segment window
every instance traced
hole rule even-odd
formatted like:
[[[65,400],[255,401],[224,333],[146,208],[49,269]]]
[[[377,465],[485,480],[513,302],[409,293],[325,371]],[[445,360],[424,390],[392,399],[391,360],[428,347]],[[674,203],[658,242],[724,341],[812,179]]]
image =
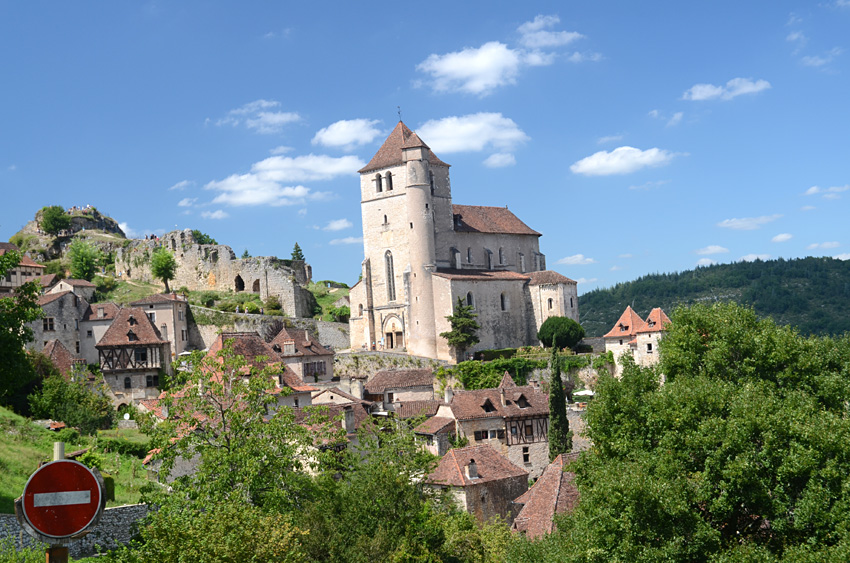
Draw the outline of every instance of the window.
[[[75,330],[79,330],[79,320],[75,320]]]
[[[154,323],[156,322],[156,317],[155,312],[148,312],[147,315],[151,322]]]
[[[145,348],[134,348],[134,358],[136,363],[147,363],[148,358],[147,349]]]
[[[296,397],[294,399],[294,407],[298,408],[299,406],[299,399],[300,398]]]
[[[492,253],[490,250],[486,249],[485,250],[487,264],[487,268],[488,270],[492,270],[493,269],[492,258]]]
[[[479,441],[486,440],[488,436],[488,432],[485,430],[481,430],[483,431],[475,431],[474,434],[474,439],[475,441]]]
[[[507,301],[506,297],[504,293],[503,292],[500,296],[500,302],[502,312],[507,310]]]
[[[383,225],[388,225],[388,219],[387,215],[384,215],[383,218]]]
[[[53,331],[55,330],[54,323],[54,318],[50,317],[47,317],[43,318],[43,331]]]
[[[124,389],[131,389],[132,386],[132,382],[130,377],[125,377],[124,380]]]
[[[474,300],[473,296],[471,292],[468,292],[466,296],[466,302],[467,306],[475,308],[474,307]]]
[[[472,251],[470,247],[468,247],[467,252],[467,263],[470,264],[472,263]]]
[[[520,271],[524,273],[526,270],[525,259],[524,254],[520,253],[519,255]]]
[[[128,319],[128,323],[130,326],[134,326],[136,323],[135,317],[131,315]]]
[[[146,387],[158,387],[158,375],[149,375],[147,376],[146,377]]]
[[[485,412],[493,412],[496,410],[494,406],[490,400],[486,399],[482,407]]]
[[[80,346],[80,342],[78,341],[76,341],[75,348],[76,353],[79,354],[80,352],[81,347]]]
[[[501,429],[497,430],[497,438],[500,439],[504,439],[505,437],[505,433],[504,429]]]
[[[431,195],[434,195],[435,191],[435,187],[434,176],[433,172],[430,172],[429,175],[430,187]]]
[[[393,191],[392,174],[391,172],[387,172],[385,177],[386,181],[386,187],[387,191]]]
[[[358,316],[362,317],[363,315],[363,304],[359,304],[358,307]]]
[[[138,341],[138,338],[136,334],[131,330],[127,332],[128,341],[132,342],[134,341]]]
[[[186,333],[187,333],[186,329],[182,329],[181,332],[181,341],[186,341]]]
[[[387,395],[387,402],[391,403],[394,402],[394,393],[390,392],[388,392]]]
[[[87,338],[92,338],[93,336],[93,331],[91,330],[87,330]]]
[[[573,308],[573,299],[574,298],[570,297],[570,308]]]
[[[181,308],[178,312],[178,319],[179,321],[183,321],[184,317],[184,312],[183,314],[182,306]]]
[[[619,342],[620,345],[623,345],[623,339],[620,339]]]
[[[500,247],[498,253],[499,251],[499,264],[502,265],[505,263],[504,260],[504,249],[501,247]]]
[[[393,302],[396,298],[396,294],[394,282],[394,275],[393,258],[391,252],[388,250],[385,254],[386,280],[387,288],[387,299]]]
[[[652,343],[647,343],[647,353],[650,354],[653,352]]]
[[[382,178],[379,172],[375,177],[375,182],[376,192],[380,194],[383,190],[382,189]]]
[[[549,298],[547,302],[548,306],[548,309],[552,311],[553,307],[554,302],[552,298]]]
[[[524,429],[525,431],[525,436],[528,437],[532,437],[533,435],[533,426],[531,422],[527,422]]]
[[[497,431],[495,430],[489,430],[489,438],[492,439],[496,439],[497,435]]]
[[[525,464],[529,464],[530,460],[529,447],[523,447],[522,451],[523,459],[523,463]]]

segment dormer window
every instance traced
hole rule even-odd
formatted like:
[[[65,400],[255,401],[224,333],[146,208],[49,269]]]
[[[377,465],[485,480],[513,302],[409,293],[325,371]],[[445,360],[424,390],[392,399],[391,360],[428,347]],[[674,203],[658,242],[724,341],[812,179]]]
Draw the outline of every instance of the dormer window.
[[[520,396],[516,401],[517,406],[522,409],[528,408],[530,405],[526,398],[525,399],[524,395],[520,395]]]
[[[485,412],[494,412],[496,409],[492,403],[489,399],[486,399],[482,407]]]
[[[131,330],[127,332],[128,341],[132,342],[137,341],[138,341],[138,338],[136,334]]]
[[[128,323],[130,326],[134,326],[136,323],[135,317],[131,315],[128,319]]]
[[[272,347],[275,352],[279,353],[281,352],[281,348],[279,344],[273,344]]]

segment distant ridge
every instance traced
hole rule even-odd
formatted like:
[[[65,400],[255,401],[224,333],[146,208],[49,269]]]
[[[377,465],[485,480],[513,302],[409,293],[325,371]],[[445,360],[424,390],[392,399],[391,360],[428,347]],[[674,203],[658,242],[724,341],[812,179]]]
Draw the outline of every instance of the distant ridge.
[[[579,297],[580,322],[589,336],[601,336],[611,328],[625,308],[629,305],[644,318],[653,307],[661,306],[669,315],[678,306],[704,301],[732,301],[753,307],[760,316],[773,318],[778,324],[795,326],[805,335],[837,335],[850,331],[850,261],[824,257],[808,257],[802,259],[741,262],[708,266],[677,273],[647,275],[630,282],[621,283],[611,288],[594,290]]]

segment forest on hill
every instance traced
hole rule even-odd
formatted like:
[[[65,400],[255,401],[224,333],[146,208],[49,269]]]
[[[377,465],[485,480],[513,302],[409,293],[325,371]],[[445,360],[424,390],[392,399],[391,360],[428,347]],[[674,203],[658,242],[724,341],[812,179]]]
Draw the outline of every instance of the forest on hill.
[[[602,336],[610,329],[628,305],[644,318],[653,307],[661,307],[669,314],[678,306],[701,302],[730,301],[753,307],[761,317],[770,317],[779,324],[795,326],[804,335],[836,335],[850,331],[850,261],[824,257],[809,257],[800,259],[742,262],[714,265],[676,273],[646,275],[630,282],[621,283],[611,288],[593,290],[579,297],[580,322],[588,336]]]

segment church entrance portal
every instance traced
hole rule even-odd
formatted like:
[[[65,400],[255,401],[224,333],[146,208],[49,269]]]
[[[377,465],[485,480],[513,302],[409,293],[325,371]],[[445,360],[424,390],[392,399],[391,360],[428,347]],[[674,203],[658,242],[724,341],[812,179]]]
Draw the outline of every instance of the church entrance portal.
[[[392,316],[385,321],[383,333],[383,347],[387,350],[401,350],[404,346],[404,338],[402,326],[398,317]]]

